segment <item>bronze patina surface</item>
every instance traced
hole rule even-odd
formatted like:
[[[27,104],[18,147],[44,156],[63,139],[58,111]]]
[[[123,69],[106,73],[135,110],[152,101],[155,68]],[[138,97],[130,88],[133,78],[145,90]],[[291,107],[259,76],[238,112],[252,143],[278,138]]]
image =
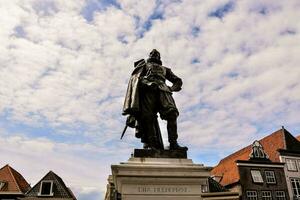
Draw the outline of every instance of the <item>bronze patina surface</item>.
[[[177,142],[178,135],[177,130],[177,118],[179,113],[172,95],[172,93],[180,91],[183,84],[181,78],[175,75],[170,68],[163,66],[160,58],[160,54],[155,48],[150,52],[148,60],[142,59],[134,63],[134,69],[130,77],[124,103],[123,111],[123,115],[128,115],[126,125],[136,129],[135,136],[140,139],[144,146],[144,149],[157,150],[164,150],[164,147],[158,122],[157,115],[159,112],[160,118],[167,121],[168,140],[170,144],[170,151],[174,150],[175,151],[181,150],[186,152],[187,147],[181,147]],[[151,151],[140,151],[148,155],[152,155]],[[167,80],[171,82],[173,86],[168,86],[166,83]],[[121,137],[123,137],[126,128],[125,128]]]

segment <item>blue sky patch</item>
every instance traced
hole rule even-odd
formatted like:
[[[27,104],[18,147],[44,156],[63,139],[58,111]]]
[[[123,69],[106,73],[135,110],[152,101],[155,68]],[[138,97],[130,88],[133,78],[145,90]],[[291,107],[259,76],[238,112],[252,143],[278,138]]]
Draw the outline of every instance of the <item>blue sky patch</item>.
[[[258,11],[258,13],[263,14],[261,15],[266,15],[268,12],[267,8],[265,7],[261,7]]]
[[[285,29],[284,31],[281,31],[280,35],[295,35],[297,32],[295,30],[291,29],[287,28],[289,29]]]
[[[228,77],[233,78],[235,78],[239,76],[239,73],[237,72],[230,72],[228,75]]]
[[[196,64],[200,63],[200,60],[197,58],[193,58],[191,62],[191,64]]]
[[[232,11],[233,11],[234,7],[234,2],[231,2],[231,1],[219,7],[215,10],[211,12],[210,12],[208,16],[211,17],[216,17],[221,19],[228,13]]]
[[[86,3],[85,7],[81,10],[81,15],[89,22],[93,21],[94,17],[94,13],[96,12],[100,12],[105,10],[109,7],[113,6],[119,9],[121,8],[120,4],[115,0],[87,0]]]
[[[145,22],[141,25],[140,24],[140,18],[137,16],[135,16],[135,20],[137,25],[137,29],[139,29],[139,25],[142,28],[141,31],[138,32],[138,37],[141,38],[144,36],[144,33],[150,30],[153,24],[153,21],[156,20],[160,20],[164,19],[164,15],[163,8],[160,1],[157,1],[156,4],[156,6],[153,12]]]
[[[195,37],[197,37],[201,31],[200,27],[196,26],[194,26],[193,28],[192,26],[191,34]]]
[[[251,56],[252,55],[254,50],[246,43],[242,43],[244,44],[241,44],[240,49],[241,52],[247,56]]]
[[[38,125],[27,124],[13,119],[13,110],[7,108],[0,116],[0,128],[11,134],[16,134],[16,135],[20,134],[25,135],[29,138],[46,138],[52,141],[61,142],[67,143],[71,141],[73,143],[81,143],[92,142],[91,139],[82,134],[88,129],[86,125],[82,123],[76,123],[76,127],[64,125],[59,126],[55,127],[51,126],[51,123],[47,121],[47,119],[39,114],[31,112],[27,113],[28,118],[34,118],[39,117]]]
[[[16,26],[14,29],[14,34],[13,35],[19,38],[25,38],[26,37],[26,33],[23,27],[24,26],[18,25],[20,26]]]
[[[37,1],[33,4],[33,8],[38,15],[47,16],[49,16],[54,14],[59,11],[58,10],[58,9],[55,3],[53,2],[55,1],[49,0],[43,0],[41,1]]]
[[[119,41],[124,44],[128,44],[128,42],[125,35],[120,35],[117,37],[118,41]]]

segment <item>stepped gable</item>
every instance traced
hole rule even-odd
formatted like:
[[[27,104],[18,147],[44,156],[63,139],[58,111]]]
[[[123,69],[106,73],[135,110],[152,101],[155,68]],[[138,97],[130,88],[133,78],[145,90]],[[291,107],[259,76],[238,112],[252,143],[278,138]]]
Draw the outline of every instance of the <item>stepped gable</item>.
[[[49,171],[43,178],[26,193],[26,197],[21,199],[28,200],[42,199],[48,198],[52,200],[58,199],[61,200],[76,200],[76,198],[72,192],[65,184],[63,180],[56,174],[52,171]],[[42,180],[43,181],[53,181],[53,196],[49,197],[43,197],[39,196],[40,188]]]
[[[0,195],[2,191],[3,192],[7,193],[8,192],[16,193],[20,193],[24,194],[25,193],[30,189],[30,185],[28,183],[21,174],[7,164],[8,165],[6,165],[0,169],[0,181],[6,182],[5,183],[5,184],[0,190]]]
[[[268,154],[269,158],[272,162],[280,162],[279,157],[279,153],[277,150],[281,149],[286,150],[292,150],[294,151],[300,149],[300,142],[294,137],[285,129],[282,126],[282,129],[276,131],[260,140],[258,141],[263,145],[264,151]],[[221,177],[220,183],[225,186],[233,184],[238,182],[240,178],[239,176],[238,169],[236,163],[237,160],[249,160],[249,156],[251,152],[251,145],[250,145],[228,156],[221,160],[217,166],[215,166],[211,172],[215,177]]]

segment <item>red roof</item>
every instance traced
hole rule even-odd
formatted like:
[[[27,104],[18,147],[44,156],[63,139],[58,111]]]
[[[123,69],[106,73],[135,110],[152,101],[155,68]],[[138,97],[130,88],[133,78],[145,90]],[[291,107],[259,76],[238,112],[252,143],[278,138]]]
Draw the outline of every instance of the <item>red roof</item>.
[[[211,170],[212,175],[222,177],[220,183],[225,186],[238,182],[240,178],[239,175],[237,166],[235,161],[240,160],[249,160],[249,155],[251,152],[251,145],[248,146],[226,157],[220,161],[218,165],[214,167],[212,171]],[[295,141],[297,144],[297,148],[300,147],[300,142],[295,138],[286,130],[283,128],[267,136],[259,141],[263,146],[265,151],[269,157],[271,161],[275,162],[279,162],[279,154],[278,149],[295,149]]]
[[[30,186],[23,176],[14,169],[8,165],[6,165],[0,169],[0,181],[4,181],[5,183],[4,188],[3,186],[0,190],[0,194],[2,193],[6,193],[10,192],[15,193],[23,193],[23,194],[29,190],[30,188]]]

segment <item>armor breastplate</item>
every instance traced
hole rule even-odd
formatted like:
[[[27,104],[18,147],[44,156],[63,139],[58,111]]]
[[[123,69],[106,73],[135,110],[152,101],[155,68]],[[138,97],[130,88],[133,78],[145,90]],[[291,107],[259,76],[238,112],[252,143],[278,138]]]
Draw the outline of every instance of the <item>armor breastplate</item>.
[[[151,80],[155,80],[156,78],[156,80],[165,81],[166,71],[165,67],[164,67],[161,65],[154,63],[147,63],[147,70],[146,75],[147,79]]]

